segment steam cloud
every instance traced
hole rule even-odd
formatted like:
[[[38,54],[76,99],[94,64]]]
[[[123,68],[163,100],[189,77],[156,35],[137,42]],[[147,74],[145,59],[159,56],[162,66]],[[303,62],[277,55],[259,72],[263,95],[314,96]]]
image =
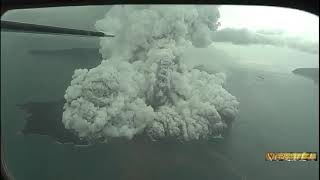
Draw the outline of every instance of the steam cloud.
[[[219,12],[217,6],[151,6],[113,6],[103,19],[96,22],[96,30],[116,34],[115,38],[102,38],[100,43],[101,47],[100,51],[103,57],[101,64],[91,69],[76,69],[72,78],[71,84],[67,89],[65,95],[66,102],[64,106],[63,121],[66,128],[75,131],[79,137],[91,140],[107,140],[118,137],[131,138],[138,134],[145,134],[150,138],[156,140],[168,137],[172,137],[183,141],[199,139],[206,139],[221,135],[229,123],[233,121],[238,110],[239,101],[223,88],[226,78],[224,73],[210,74],[201,70],[189,68],[185,65],[181,56],[187,47],[193,46],[199,48],[204,48],[212,43],[211,35],[218,27]]]
[[[230,42],[234,44],[240,44],[244,45],[255,44],[261,44],[278,46],[291,48],[306,52],[315,54],[319,53],[319,43],[306,40],[296,37],[290,37],[286,36],[280,32],[260,31],[256,32],[243,28],[244,29],[227,28],[222,29],[212,33],[212,38],[214,42]]]

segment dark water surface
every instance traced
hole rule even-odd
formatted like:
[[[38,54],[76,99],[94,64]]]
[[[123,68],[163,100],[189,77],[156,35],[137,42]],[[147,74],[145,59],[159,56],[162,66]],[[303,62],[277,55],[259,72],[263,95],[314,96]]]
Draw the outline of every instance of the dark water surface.
[[[63,97],[64,93],[70,82],[74,69],[79,68],[92,68],[99,64],[101,55],[94,53],[98,45],[98,39],[73,37],[65,37],[23,34],[1,33],[1,124],[4,147],[5,159],[11,174],[17,179],[30,179],[34,180],[50,179],[54,180],[87,179],[179,179],[184,180],[188,179],[265,180],[298,180],[303,179],[314,180],[319,178],[319,162],[267,162],[263,159],[266,151],[319,151],[318,144],[319,140],[318,101],[319,92],[318,85],[311,80],[291,74],[279,74],[249,69],[235,69],[228,78],[226,88],[240,100],[240,112],[237,116],[230,135],[225,141],[217,142],[191,142],[182,144],[170,142],[149,142],[142,140],[112,142],[108,144],[100,144],[89,146],[78,146],[58,143],[55,134],[54,125],[46,133],[52,136],[46,136],[35,134],[24,135],[21,131],[26,128],[27,113],[17,105],[33,102],[44,102],[35,108],[41,109],[43,117],[53,117],[55,107],[45,102],[59,102]],[[51,124],[50,118],[43,118],[43,124]]]

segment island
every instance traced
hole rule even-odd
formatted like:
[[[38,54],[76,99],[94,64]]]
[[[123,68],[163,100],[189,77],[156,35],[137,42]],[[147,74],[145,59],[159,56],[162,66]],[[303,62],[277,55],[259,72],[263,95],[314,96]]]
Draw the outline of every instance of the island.
[[[306,78],[314,80],[314,82],[318,83],[319,81],[319,68],[298,68],[292,71],[294,74],[302,76]]]

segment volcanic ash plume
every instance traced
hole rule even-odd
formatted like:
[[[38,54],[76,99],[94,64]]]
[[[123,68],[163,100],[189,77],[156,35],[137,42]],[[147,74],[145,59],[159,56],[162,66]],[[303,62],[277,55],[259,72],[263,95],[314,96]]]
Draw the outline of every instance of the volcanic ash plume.
[[[154,140],[171,137],[182,141],[212,138],[223,133],[228,123],[233,121],[238,110],[239,103],[236,98],[226,91],[223,87],[226,77],[224,73],[209,74],[206,72],[190,68],[185,65],[181,56],[186,48],[192,46],[199,48],[204,48],[211,44],[211,33],[217,29],[219,14],[217,7],[211,6],[207,7],[203,6],[115,6],[106,14],[105,18],[96,22],[96,30],[115,34],[115,38],[102,38],[100,51],[103,57],[101,64],[91,69],[79,69],[75,70],[70,86],[66,89],[63,122],[65,127],[76,132],[80,138],[91,140],[108,140],[118,137],[132,138],[138,134],[143,134]]]

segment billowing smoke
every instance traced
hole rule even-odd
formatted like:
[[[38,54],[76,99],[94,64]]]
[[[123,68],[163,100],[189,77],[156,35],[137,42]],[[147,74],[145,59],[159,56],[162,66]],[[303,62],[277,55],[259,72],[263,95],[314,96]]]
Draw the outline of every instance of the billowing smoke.
[[[319,53],[319,44],[316,42],[305,40],[301,38],[296,37],[288,36],[278,31],[277,32],[267,31],[259,31],[255,32],[244,28],[240,29],[230,28],[223,28],[223,29],[216,31],[212,33],[212,38],[214,42],[230,42],[234,44],[248,45],[251,44],[259,44],[272,45],[282,47],[286,47],[291,48],[305,52],[315,54]]]
[[[79,137],[91,140],[107,140],[118,137],[131,138],[139,134],[143,134],[154,140],[168,137],[183,141],[199,139],[207,139],[221,135],[227,127],[234,119],[238,109],[239,101],[223,88],[226,78],[224,73],[210,74],[200,70],[187,67],[181,57],[187,47],[205,48],[212,43],[210,34],[218,28],[219,10],[214,6],[146,6],[113,6],[104,18],[96,22],[96,30],[115,34],[115,38],[102,38],[100,51],[103,57],[101,64],[91,69],[76,69],[72,78],[71,85],[67,88],[65,96],[66,102],[64,106],[63,121],[66,128],[75,131]]]

